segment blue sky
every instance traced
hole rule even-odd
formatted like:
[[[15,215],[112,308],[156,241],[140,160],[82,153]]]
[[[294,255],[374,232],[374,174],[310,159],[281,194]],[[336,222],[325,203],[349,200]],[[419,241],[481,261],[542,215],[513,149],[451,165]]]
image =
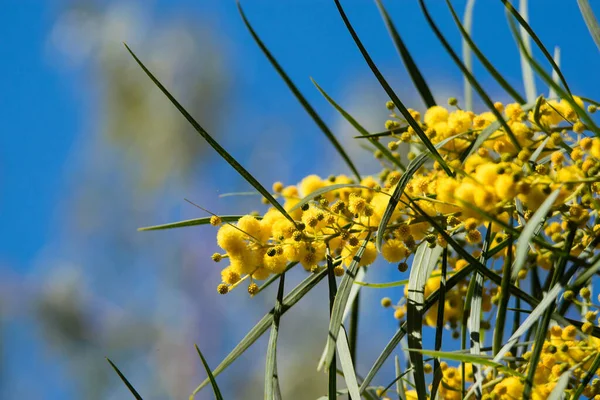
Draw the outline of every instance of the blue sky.
[[[15,276],[27,276],[48,244],[60,240],[62,201],[72,188],[71,176],[80,166],[74,153],[88,128],[98,116],[94,108],[94,91],[84,67],[66,70],[57,64],[48,43],[48,36],[62,7],[62,2],[27,0],[6,0],[3,4],[4,21],[0,26],[1,48],[5,56],[0,66],[0,106],[3,124],[0,140],[0,208],[3,221],[0,230],[0,273]],[[251,138],[272,127],[273,118],[285,123],[293,134],[307,139],[290,141],[295,151],[289,157],[288,178],[292,183],[308,173],[330,174],[322,165],[332,165],[325,159],[306,163],[313,151],[328,145],[255,45],[240,19],[234,1],[176,1],[156,0],[146,3],[155,21],[178,14],[206,23],[222,38],[232,82],[230,103],[235,112],[228,124],[218,127],[225,138],[224,144],[243,164],[256,165],[248,146],[255,146]],[[387,99],[385,93],[380,90],[342,23],[332,1],[243,1],[246,14],[261,37],[304,94],[331,126],[340,126],[339,118],[309,81],[310,76],[351,112],[360,112],[360,105],[374,109],[366,92],[373,93],[381,109]],[[533,27],[550,50],[559,45],[562,52],[561,68],[574,93],[599,99],[600,59],[574,1],[549,0],[542,2],[531,2],[530,19]],[[462,78],[425,23],[416,2],[386,1],[388,9],[439,102],[443,103],[450,94],[462,98]],[[408,99],[407,105],[417,108],[421,106],[383,25],[374,2],[364,0],[342,1],[348,15],[372,56],[402,99]],[[520,65],[515,44],[507,28],[501,2],[481,0],[475,6],[474,36],[480,47],[499,70],[522,92]],[[428,1],[433,15],[456,49],[460,52],[460,39],[443,2]],[[491,95],[500,101],[509,99],[475,61],[475,72]],[[228,185],[240,185],[239,177],[214,158],[221,175],[220,192],[229,191]],[[38,356],[34,350],[16,349],[8,353],[9,362],[24,354],[32,358],[17,367],[21,374]],[[74,397],[72,385],[54,386],[48,396],[55,398]],[[278,179],[278,167],[260,170],[259,178],[267,183]],[[40,346],[35,332],[29,332],[18,345]],[[538,80],[538,90],[547,94],[547,88]],[[52,380],[52,374],[38,378],[43,382]],[[462,10],[465,2],[455,2],[455,8]],[[238,139],[229,132],[245,132]],[[22,327],[8,334],[22,335]],[[380,125],[370,123],[369,129],[381,129]],[[135,40],[123,37],[135,49]]]

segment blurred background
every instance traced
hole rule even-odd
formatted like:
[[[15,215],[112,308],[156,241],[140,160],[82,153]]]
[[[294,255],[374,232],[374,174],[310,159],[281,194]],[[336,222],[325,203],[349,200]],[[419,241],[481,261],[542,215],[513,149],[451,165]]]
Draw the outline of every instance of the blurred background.
[[[258,49],[242,23],[233,0],[56,1],[4,0],[0,36],[4,60],[0,65],[0,114],[3,122],[0,145],[0,398],[121,399],[130,395],[104,359],[110,357],[146,399],[186,398],[206,376],[193,345],[197,342],[213,369],[274,303],[274,287],[250,301],[243,288],[221,297],[216,291],[221,269],[209,259],[217,248],[211,226],[156,232],[136,232],[136,228],[206,215],[183,200],[187,198],[216,213],[235,214],[266,210],[257,196],[218,197],[225,193],[251,190],[248,184],[209,148],[137,66],[121,43],[125,41],[213,136],[268,188],[277,179],[292,185],[311,172],[322,176],[349,171]],[[351,138],[356,134],[319,94],[308,78],[312,77],[371,132],[383,130],[386,96],[369,71],[341,21],[332,1],[285,1],[244,0],[246,14],[271,51],[349,151],[364,174],[377,173],[378,163]],[[279,352],[280,377],[284,398],[313,399],[326,393],[326,374],[314,371],[326,338],[328,314],[326,285],[322,283],[283,318]],[[598,99],[600,59],[574,2],[553,1],[533,2],[529,13],[532,26],[548,48],[561,47],[561,67],[574,93]],[[429,30],[415,1],[384,1],[440,104],[450,96],[464,99],[462,76]],[[347,0],[343,4],[358,33],[387,78],[408,107],[423,109],[388,35],[373,1]],[[500,2],[479,1],[475,6],[473,30],[476,41],[510,83],[522,90],[519,56]],[[399,297],[402,289],[379,290],[364,288],[357,365],[359,374],[365,374],[396,328],[391,312],[378,306],[381,296]],[[217,379],[226,398],[262,398],[266,335]],[[456,50],[460,51],[460,37],[446,7],[430,1],[433,15]],[[394,267],[383,262],[370,267],[368,282],[405,279]],[[496,101],[509,99],[475,61],[475,73]],[[374,383],[385,386],[393,378],[393,364],[388,363]],[[305,277],[304,271],[293,271],[286,287],[290,288]],[[538,81],[538,92],[548,94],[548,88]],[[208,388],[196,398],[213,398]],[[465,1],[452,2],[462,14]],[[476,109],[483,110],[475,95]]]

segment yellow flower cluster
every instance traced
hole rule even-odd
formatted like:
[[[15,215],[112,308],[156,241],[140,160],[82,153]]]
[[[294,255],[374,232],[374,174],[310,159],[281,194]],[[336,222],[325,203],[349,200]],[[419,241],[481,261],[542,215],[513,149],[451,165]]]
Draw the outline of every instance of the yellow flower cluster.
[[[358,265],[367,267],[379,257],[374,241],[376,236],[382,237],[381,258],[397,265],[401,273],[407,272],[409,259],[419,246],[447,247],[448,278],[469,265],[440,234],[440,229],[477,259],[482,254],[483,234],[490,234],[491,241],[488,245],[494,259],[504,258],[514,247],[508,246],[508,235],[517,238],[526,223],[553,191],[559,192],[541,227],[541,235],[533,243],[519,278],[524,279],[532,269],[550,270],[555,265],[556,253],[568,239],[572,241],[571,256],[591,257],[600,246],[600,224],[596,223],[600,206],[600,139],[588,134],[588,128],[565,99],[547,100],[540,98],[534,108],[525,108],[519,104],[495,104],[496,110],[504,115],[506,124],[499,123],[492,112],[479,113],[437,106],[429,108],[424,114],[408,109],[411,115],[432,144],[437,145],[441,160],[425,162],[408,179],[402,179],[406,170],[377,151],[375,155],[382,163],[382,173],[356,181],[343,174],[324,179],[316,175],[308,175],[298,185],[286,186],[279,181],[273,185],[272,194],[281,201],[290,218],[272,207],[262,217],[246,215],[232,224],[214,216],[210,223],[218,227],[217,243],[224,253],[215,253],[212,260],[227,262],[218,290],[223,295],[247,279],[251,296],[259,290],[255,282],[280,273],[297,263],[313,273],[325,267],[324,259],[328,253],[337,261],[334,273],[341,277],[360,248],[365,247]],[[544,344],[533,387],[533,399],[546,399],[562,373],[572,367],[575,378],[581,378],[600,349],[600,340],[576,337],[576,328],[555,326]],[[425,151],[422,141],[407,121],[395,113],[393,104],[387,103],[391,116],[384,126],[390,131],[387,138],[390,155],[400,161],[399,148],[406,145]],[[459,337],[458,328],[465,319],[466,297],[470,278],[466,278],[445,293],[443,321],[453,329],[453,337]],[[484,399],[522,399],[524,384],[519,376],[485,376]],[[462,369],[442,364],[443,376],[438,392],[441,399],[460,399],[463,382]],[[490,329],[492,315],[485,316],[500,299],[500,288],[487,281],[482,294],[482,330]],[[381,299],[383,306],[394,310],[394,317],[402,321],[406,316],[407,287],[396,305],[388,298]],[[425,299],[440,287],[441,267],[439,261],[423,289]],[[401,178],[405,186],[386,226],[378,229]],[[439,304],[434,304],[422,318],[425,325],[436,326]],[[526,375],[528,352],[511,362],[514,370]],[[595,380],[585,388],[585,396],[600,398],[600,380]],[[581,329],[587,335],[593,327],[590,319]],[[464,382],[472,382],[472,370],[469,364]],[[576,296],[566,291],[563,298],[569,302]],[[502,267],[494,264],[494,273],[502,276]],[[573,98],[581,108],[585,104],[577,97]],[[417,397],[409,390],[406,399]],[[438,224],[435,228],[428,222],[431,218]],[[408,159],[413,160],[416,154],[409,152]],[[589,304],[589,294],[582,300]]]

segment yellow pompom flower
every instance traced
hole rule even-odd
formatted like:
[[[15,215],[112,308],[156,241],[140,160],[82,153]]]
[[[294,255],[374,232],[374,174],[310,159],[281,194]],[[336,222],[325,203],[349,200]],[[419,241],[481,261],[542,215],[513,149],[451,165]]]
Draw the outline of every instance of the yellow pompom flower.
[[[222,281],[227,284],[233,284],[237,283],[240,279],[240,275],[234,268],[230,267],[226,267],[221,271]]]
[[[241,255],[246,248],[246,244],[244,240],[245,235],[233,226],[228,224],[226,224],[221,226],[221,227],[217,233],[217,244],[231,256],[237,256]]]
[[[424,122],[428,125],[433,125],[440,122],[446,122],[448,119],[449,113],[447,109],[441,106],[433,106],[426,111],[424,117]]]
[[[395,239],[390,239],[383,244],[381,250],[382,255],[384,259],[391,263],[397,263],[406,258],[408,254],[408,250],[403,242],[399,240]]]
[[[241,217],[237,223],[237,227],[242,231],[249,235],[253,238],[257,240],[262,242],[266,242],[270,237],[270,233],[268,229],[262,229],[260,221],[254,217],[249,215]]]

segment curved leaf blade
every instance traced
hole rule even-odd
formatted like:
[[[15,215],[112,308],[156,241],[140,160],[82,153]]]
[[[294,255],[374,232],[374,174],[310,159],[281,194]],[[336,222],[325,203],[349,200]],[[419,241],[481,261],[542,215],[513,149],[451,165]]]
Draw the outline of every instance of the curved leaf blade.
[[[325,366],[329,370],[335,355],[336,344],[342,323],[343,313],[346,307],[354,281],[356,277],[359,264],[371,234],[368,232],[360,247],[354,256],[353,260],[346,270],[338,289],[331,312],[327,345],[327,355],[325,359]]]
[[[529,250],[531,241],[540,225],[545,219],[552,206],[560,193],[560,189],[557,189],[548,196],[548,197],[536,211],[529,220],[523,229],[517,243],[514,266],[512,268],[511,277],[513,281],[517,279],[519,272],[525,264]]]
[[[424,78],[407,48],[387,11],[380,0],[376,0],[377,7],[378,7],[387,29],[402,60],[413,83],[420,95],[427,108],[430,108],[436,105],[436,103],[430,90]]]
[[[246,335],[213,371],[213,375],[216,377],[228,367],[233,362],[247,350],[259,337],[266,332],[273,322],[273,316],[274,310],[269,311]],[[281,316],[292,307],[327,275],[327,269],[323,270],[306,278],[287,295],[283,299]],[[197,393],[211,381],[206,378],[193,392],[193,396]]]
[[[164,224],[145,227],[141,227],[136,230],[140,231],[147,231],[162,230],[178,228],[210,224],[211,217],[204,217],[202,218],[192,219],[175,222]],[[228,223],[236,222],[244,216],[241,215],[229,215],[225,216],[218,216],[224,222],[230,222]]]
[[[212,137],[187,111],[170,93],[166,88],[150,71],[126,44],[124,44],[128,51],[138,64],[153,82],[163,93],[194,128],[215,151],[226,161],[249,183],[289,220],[295,225],[295,222],[286,211],[268,191],[233,157],[216,141]]]
[[[216,400],[223,400],[223,397],[216,381],[207,362],[206,361],[197,344],[195,344],[195,347],[201,360],[204,367],[210,380]],[[193,398],[193,396],[190,397]]]
[[[143,399],[135,389],[117,367],[109,358],[106,358],[106,359],[114,370],[118,375],[123,382],[127,387],[136,400],[143,400]]]
[[[239,1],[237,1],[238,10],[245,25],[256,43],[280,76],[309,115],[322,131],[343,159],[353,173],[360,182],[361,179],[360,174],[346,152],[329,128],[318,114],[302,94],[272,54],[267,48],[251,25],[244,12]]]
[[[591,7],[588,0],[577,0],[580,11],[582,15],[590,33],[597,47],[600,49],[600,27]]]

